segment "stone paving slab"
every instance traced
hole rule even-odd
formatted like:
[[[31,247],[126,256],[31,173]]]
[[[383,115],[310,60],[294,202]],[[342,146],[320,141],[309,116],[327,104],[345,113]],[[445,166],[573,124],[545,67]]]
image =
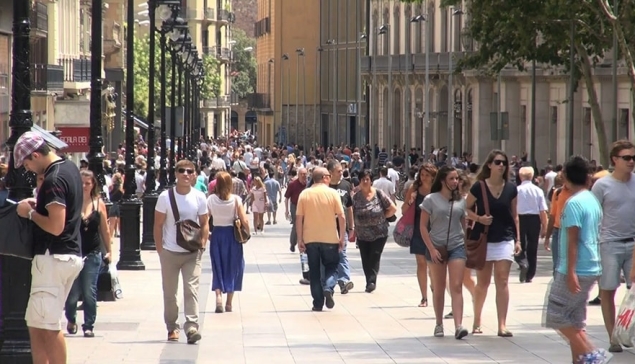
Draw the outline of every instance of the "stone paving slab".
[[[419,295],[414,257],[390,240],[384,252],[377,290],[371,294],[363,293],[364,281],[360,258],[353,243],[348,248],[353,280],[357,285],[348,295],[335,294],[336,307],[319,313],[311,312],[311,298],[308,286],[299,286],[300,266],[298,255],[288,252],[289,223],[282,218],[277,225],[268,226],[264,235],[255,237],[245,246],[246,270],[242,292],[235,296],[233,313],[215,314],[215,297],[210,291],[211,273],[209,255],[204,258],[200,289],[201,327],[203,338],[199,345],[186,345],[184,336],[179,343],[167,343],[162,313],[163,308],[160,269],[157,252],[141,252],[146,271],[121,271],[120,276],[125,298],[116,302],[99,302],[95,339],[86,339],[80,336],[67,337],[70,364],[105,364],[124,363],[147,364],[247,364],[276,363],[318,364],[450,363],[454,364],[517,363],[570,363],[568,346],[555,332],[541,326],[545,293],[550,279],[551,260],[543,251],[539,260],[539,272],[532,284],[519,284],[515,270],[510,278],[510,293],[511,297],[508,326],[515,336],[509,339],[496,337],[495,286],[490,287],[483,315],[483,335],[467,337],[460,342],[453,338],[453,320],[445,320],[446,338],[432,337],[435,324],[433,308],[418,308]],[[588,331],[596,345],[608,347],[607,339],[599,307],[588,307]],[[614,357],[613,364],[635,363],[635,352],[627,351]],[[464,326],[471,327],[473,312],[470,304],[466,304]],[[626,290],[622,287],[618,292],[618,303]],[[446,313],[449,309],[450,299],[446,294]],[[465,292],[466,303],[470,301],[469,293]]]

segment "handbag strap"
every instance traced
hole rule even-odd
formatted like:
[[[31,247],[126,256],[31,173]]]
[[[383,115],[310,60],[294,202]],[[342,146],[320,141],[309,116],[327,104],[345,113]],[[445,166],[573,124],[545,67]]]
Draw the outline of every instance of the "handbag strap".
[[[234,195],[234,201],[235,211],[234,218],[237,219],[239,218],[238,213],[238,201],[236,197]]]
[[[446,248],[449,244],[449,238],[451,225],[454,202],[454,199],[450,200],[450,206],[449,219],[447,232],[446,241]]]
[[[487,196],[487,192],[485,183],[486,182],[481,180],[479,182],[481,186],[481,191],[485,212],[485,214],[489,216],[490,215],[489,204],[489,197]],[[484,229],[483,234],[488,234],[489,229],[489,225],[484,225]]]
[[[172,188],[168,190],[169,200],[170,198],[170,203],[173,215],[174,215],[175,222],[179,222],[180,220],[180,215],[178,210],[178,206],[175,197],[174,188]]]

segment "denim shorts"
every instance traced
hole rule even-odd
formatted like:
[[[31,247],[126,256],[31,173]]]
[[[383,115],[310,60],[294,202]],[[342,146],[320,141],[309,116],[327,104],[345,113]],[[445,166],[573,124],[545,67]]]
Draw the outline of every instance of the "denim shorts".
[[[625,242],[613,241],[611,242],[602,242],[600,245],[600,253],[602,269],[602,274],[599,281],[599,285],[600,289],[609,291],[617,289],[620,285],[620,272],[625,276],[627,288],[631,286],[630,278],[630,274],[633,262],[633,250],[635,246],[635,241]]]
[[[462,244],[451,250],[448,250],[448,261],[459,259],[464,260],[466,260],[466,251],[465,246],[466,245]],[[427,261],[432,261],[431,254],[430,256],[430,252],[427,248],[425,253]]]

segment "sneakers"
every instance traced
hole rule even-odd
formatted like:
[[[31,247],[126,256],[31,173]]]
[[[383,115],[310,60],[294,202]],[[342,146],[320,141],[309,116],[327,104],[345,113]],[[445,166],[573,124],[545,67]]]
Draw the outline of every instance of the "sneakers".
[[[179,339],[179,330],[172,330],[174,331],[169,331],[168,334],[167,341],[174,342],[178,341]]]
[[[456,329],[455,334],[455,339],[460,340],[468,335],[468,331],[462,326],[460,326]]]
[[[325,290],[327,291],[324,291],[325,302],[325,306],[329,309],[331,309],[334,307],[335,303],[333,298],[333,294],[331,291]]]
[[[201,340],[202,336],[201,335],[197,329],[191,328],[187,333],[187,343],[190,344],[194,344]]]
[[[434,331],[434,337],[444,337],[444,330],[443,325],[436,325]]]
[[[608,353],[603,349],[599,349],[590,353],[584,354],[579,356],[575,364],[604,364],[610,362],[613,358],[612,354]]]

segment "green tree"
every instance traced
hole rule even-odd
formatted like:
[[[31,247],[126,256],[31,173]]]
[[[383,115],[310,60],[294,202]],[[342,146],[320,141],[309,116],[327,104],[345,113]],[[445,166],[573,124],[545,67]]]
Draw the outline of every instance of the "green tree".
[[[215,98],[220,95],[221,82],[219,66],[219,62],[215,56],[209,55],[203,55],[203,67],[204,73],[202,85],[201,90],[201,97],[203,100]]]
[[[232,36],[236,43],[232,48],[233,56],[233,60],[231,65],[232,91],[240,98],[244,98],[249,94],[255,92],[256,84],[256,61],[253,55],[256,44],[255,39],[248,37],[244,31],[240,29],[235,29]]]
[[[472,39],[479,46],[457,62],[457,73],[464,69],[476,69],[487,75],[496,74],[508,64],[524,72],[526,64],[534,60],[546,67],[552,67],[566,74],[570,72],[570,43],[571,23],[575,24],[574,40],[575,58],[573,73],[577,85],[579,80],[583,81],[587,89],[594,125],[597,132],[601,163],[608,165],[608,142],[596,91],[593,85],[593,68],[612,46],[612,29],[609,21],[596,0],[473,0],[468,2],[466,11],[471,17],[463,35]],[[461,0],[442,0],[442,6],[461,6]],[[421,2],[418,0],[401,0],[405,2]]]

